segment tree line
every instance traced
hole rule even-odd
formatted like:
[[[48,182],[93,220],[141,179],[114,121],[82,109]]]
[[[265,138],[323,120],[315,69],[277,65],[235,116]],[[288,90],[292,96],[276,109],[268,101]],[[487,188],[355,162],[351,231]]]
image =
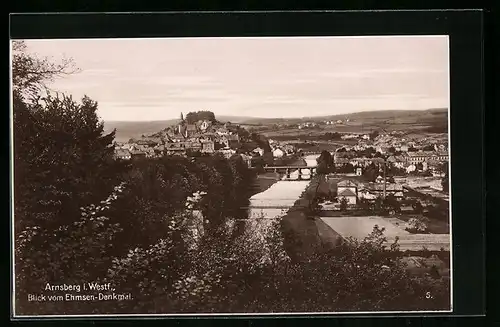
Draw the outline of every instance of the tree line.
[[[205,110],[201,110],[203,111],[190,112],[186,115],[185,119],[188,124],[193,124],[201,120],[205,120],[209,121],[213,123],[216,123],[217,121],[213,112]]]

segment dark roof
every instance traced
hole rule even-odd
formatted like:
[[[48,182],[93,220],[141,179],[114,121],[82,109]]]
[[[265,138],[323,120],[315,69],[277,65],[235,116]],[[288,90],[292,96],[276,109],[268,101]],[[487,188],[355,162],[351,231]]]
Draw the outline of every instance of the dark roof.
[[[142,140],[138,140],[135,142],[139,145],[155,145],[161,142],[157,139],[140,139]]]
[[[126,149],[116,149],[115,151],[115,155],[118,156],[126,156],[130,155],[130,152]]]
[[[403,190],[403,186],[401,184],[393,183],[386,183],[386,191],[401,191]],[[384,186],[383,184],[369,183],[367,184],[365,184],[365,188],[369,190],[376,191],[383,191]]]
[[[343,180],[339,182],[338,181],[337,186],[344,187],[357,187],[357,184],[354,182],[350,180]]]
[[[340,196],[356,196],[356,195],[353,191],[349,189],[346,189],[342,191],[337,195]]]
[[[410,152],[409,151],[408,156],[412,157],[421,156],[429,156],[436,155],[436,153],[432,151],[419,151],[415,152]]]

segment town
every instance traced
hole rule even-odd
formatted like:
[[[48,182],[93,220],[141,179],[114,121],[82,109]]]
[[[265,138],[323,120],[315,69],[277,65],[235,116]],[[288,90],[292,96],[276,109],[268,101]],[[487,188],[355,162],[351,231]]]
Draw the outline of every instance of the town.
[[[428,63],[415,67],[398,67],[398,61],[411,63],[416,47],[402,47],[399,40],[372,62],[375,46],[354,51],[360,38],[329,48],[336,41],[325,39],[318,49],[291,39],[284,40],[232,39],[222,40],[195,38],[190,45],[186,40],[146,40],[139,47],[136,39],[99,43],[74,41],[13,42],[13,159],[14,163],[13,230],[16,312],[22,315],[99,314],[224,314],[436,311],[451,310],[451,246],[449,108],[446,83],[441,83],[442,91],[419,90],[437,79],[436,73],[427,77]],[[37,301],[41,289],[64,282],[68,285],[100,285],[125,301],[90,301],[92,294],[64,297],[55,289],[43,290],[48,301]],[[83,75],[40,55],[53,50],[67,52],[81,67]],[[52,88],[62,92],[50,93],[48,83],[62,75],[68,78]],[[414,95],[439,94],[439,99],[424,98],[416,102]],[[287,55],[268,56],[282,46]],[[92,46],[105,51],[79,51]],[[344,48],[354,52],[337,58]],[[423,57],[436,58],[432,51]],[[437,62],[435,70],[446,65]],[[410,75],[416,82],[406,83]]]
[[[327,173],[320,193],[314,194],[316,203],[324,213],[334,211],[343,212],[343,216],[358,216],[390,214],[392,222],[401,227],[405,232],[449,235],[448,154],[448,141],[445,134],[429,134],[424,137],[413,138],[403,131],[381,131],[375,130],[368,133],[326,133],[335,136],[335,141],[326,144],[335,168]],[[122,160],[131,160],[169,156],[195,157],[219,154],[228,159],[234,156],[240,156],[248,167],[257,173],[257,181],[264,179],[293,179],[290,175],[291,168],[283,170],[273,168],[297,165],[304,166],[304,157],[316,157],[320,154],[301,147],[292,134],[289,140],[275,140],[247,130],[239,124],[216,121],[214,113],[207,111],[188,113],[189,121],[182,114],[178,123],[167,127],[160,132],[124,143],[115,143],[115,158]],[[426,244],[436,250],[449,249],[447,240]],[[315,126],[313,121],[293,125],[298,129]],[[350,121],[322,121],[323,125],[343,124]],[[208,113],[209,119],[192,119],[204,116]],[[419,245],[408,249],[421,250]],[[382,209],[384,202],[389,204]],[[300,173],[295,178],[302,178]]]

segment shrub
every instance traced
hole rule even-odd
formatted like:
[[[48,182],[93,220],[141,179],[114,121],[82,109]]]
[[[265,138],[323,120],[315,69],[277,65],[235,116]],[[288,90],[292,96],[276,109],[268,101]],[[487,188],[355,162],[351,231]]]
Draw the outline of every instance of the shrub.
[[[412,233],[422,233],[426,232],[428,228],[428,224],[427,223],[424,219],[420,218],[410,218],[407,222],[405,228],[408,231]]]
[[[347,212],[348,204],[348,200],[344,197],[342,197],[339,202],[340,206],[340,210],[345,212],[346,210]]]

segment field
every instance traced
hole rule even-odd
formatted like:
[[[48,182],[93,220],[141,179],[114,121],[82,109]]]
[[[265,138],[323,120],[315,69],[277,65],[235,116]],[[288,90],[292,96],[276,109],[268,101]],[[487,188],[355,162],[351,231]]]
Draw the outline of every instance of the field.
[[[412,234],[404,230],[402,226],[398,226],[394,224],[388,219],[382,217],[372,216],[365,216],[361,217],[321,217],[321,220],[327,224],[331,228],[345,239],[352,237],[358,240],[362,240],[371,233],[375,225],[381,228],[385,228],[384,235],[387,239],[386,247],[394,242],[397,236],[401,251],[419,251],[425,248],[431,251],[439,251],[442,249],[449,252],[450,244],[450,239],[449,234]]]
[[[449,234],[450,232],[449,224],[447,222],[435,219],[429,219],[427,224],[428,228],[428,233],[435,234]],[[399,215],[397,218],[402,221],[405,222],[414,217],[418,217],[415,215]]]
[[[344,237],[348,237],[350,236],[360,240],[366,237],[372,232],[375,225],[381,228],[385,228],[384,235],[389,238],[392,238],[396,236],[400,236],[410,234],[401,228],[396,226],[390,222],[381,217],[371,216],[351,217],[321,217],[322,220],[338,233]]]

